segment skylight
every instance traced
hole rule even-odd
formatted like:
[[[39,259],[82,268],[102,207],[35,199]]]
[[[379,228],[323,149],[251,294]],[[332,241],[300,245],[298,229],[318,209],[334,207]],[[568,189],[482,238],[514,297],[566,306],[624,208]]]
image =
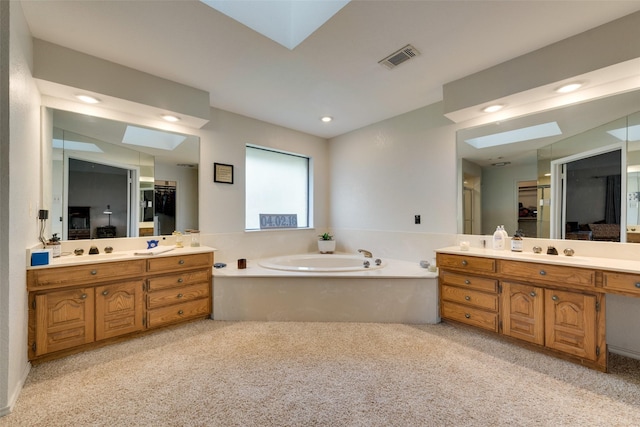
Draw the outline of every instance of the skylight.
[[[478,149],[514,143],[558,135],[563,134],[556,121],[503,132],[464,140],[466,143]]]
[[[350,0],[255,0],[248,1],[228,0],[199,0],[203,3],[232,18],[255,31],[292,50],[325,23],[336,13],[346,5]]]
[[[629,142],[640,141],[640,125],[633,125],[631,126],[625,127],[608,131],[607,132],[621,141],[625,141]]]
[[[131,126],[127,126],[122,142],[127,144],[145,147],[162,149],[169,151],[173,150],[181,144],[187,137],[183,135],[174,134],[161,131]]]
[[[68,140],[64,140],[54,138],[52,143],[53,148],[77,151],[103,153],[103,151],[96,145],[92,143],[81,142]]]

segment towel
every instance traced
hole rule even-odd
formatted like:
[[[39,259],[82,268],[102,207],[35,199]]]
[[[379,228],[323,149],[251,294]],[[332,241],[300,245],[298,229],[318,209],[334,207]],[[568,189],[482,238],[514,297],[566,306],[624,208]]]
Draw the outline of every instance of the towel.
[[[150,249],[142,250],[141,250],[134,252],[134,255],[156,255],[164,253],[172,250],[176,247],[174,246],[158,246]]]

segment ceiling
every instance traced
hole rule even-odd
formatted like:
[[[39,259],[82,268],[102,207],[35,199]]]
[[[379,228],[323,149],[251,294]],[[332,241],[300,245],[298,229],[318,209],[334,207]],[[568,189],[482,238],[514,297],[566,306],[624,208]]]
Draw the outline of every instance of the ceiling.
[[[526,1],[456,1],[352,0],[316,31],[291,50],[198,1],[50,1],[22,1],[25,16],[34,37],[209,92],[211,106],[325,138],[329,138],[441,101],[444,84],[634,12],[640,10],[640,1]],[[379,65],[378,61],[408,44],[413,45],[421,54],[391,70]],[[334,117],[330,124],[319,121],[325,114]]]

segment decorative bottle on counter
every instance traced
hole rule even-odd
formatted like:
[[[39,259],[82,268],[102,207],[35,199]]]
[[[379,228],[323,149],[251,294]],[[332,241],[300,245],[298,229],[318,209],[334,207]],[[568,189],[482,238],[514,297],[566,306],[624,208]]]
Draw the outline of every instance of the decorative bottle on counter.
[[[522,231],[518,229],[511,240],[511,251],[516,252],[522,252],[523,250],[523,246]]]

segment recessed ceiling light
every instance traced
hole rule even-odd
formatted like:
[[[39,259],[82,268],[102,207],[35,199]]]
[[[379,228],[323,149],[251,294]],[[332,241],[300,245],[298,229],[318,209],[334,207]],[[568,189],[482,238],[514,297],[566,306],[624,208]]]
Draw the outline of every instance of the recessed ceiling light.
[[[180,121],[180,118],[176,116],[167,114],[162,116],[163,119],[170,122],[176,122]]]
[[[95,104],[100,103],[100,100],[99,99],[89,95],[85,95],[81,94],[82,95],[76,95],[76,99],[77,98],[83,102],[91,104]]]
[[[496,105],[491,105],[484,108],[482,111],[487,113],[491,113],[496,112],[500,110],[505,106],[501,104],[494,104]]]
[[[330,122],[334,119],[330,116],[324,116],[321,118],[321,122],[322,121],[326,123]]]
[[[582,87],[582,83],[574,82],[575,83],[567,84],[562,86],[557,89],[556,90],[557,93],[567,93],[572,92]]]

